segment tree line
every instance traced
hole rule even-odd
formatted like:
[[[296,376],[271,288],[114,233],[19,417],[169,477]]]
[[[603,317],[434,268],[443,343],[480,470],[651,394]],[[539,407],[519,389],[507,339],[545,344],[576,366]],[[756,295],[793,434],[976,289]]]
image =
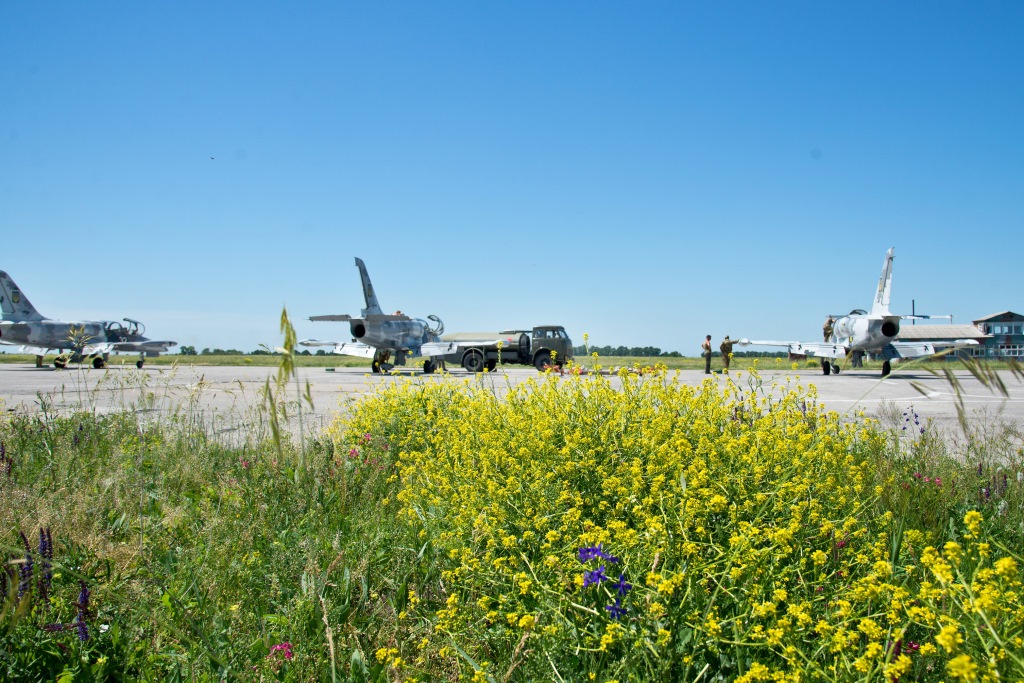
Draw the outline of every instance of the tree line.
[[[609,346],[593,346],[587,347],[582,345],[574,347],[574,355],[579,356],[585,356],[595,352],[600,356],[639,357],[669,357],[676,358],[686,356],[678,351],[664,351],[657,347],[647,346],[641,347]],[[743,351],[733,350],[733,357],[779,357],[786,358],[789,353],[782,351]],[[718,350],[713,350],[713,358],[721,355]],[[700,353],[693,353],[696,358]]]

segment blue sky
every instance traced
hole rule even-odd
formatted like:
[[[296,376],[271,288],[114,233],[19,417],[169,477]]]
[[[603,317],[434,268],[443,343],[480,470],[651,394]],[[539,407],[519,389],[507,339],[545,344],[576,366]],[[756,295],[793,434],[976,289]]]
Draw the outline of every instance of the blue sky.
[[[817,340],[824,314],[869,306],[886,248],[896,246],[893,310],[953,314],[957,322],[1008,309],[1024,312],[1018,265],[1024,242],[1024,4],[1017,2],[702,3],[276,2],[33,3],[6,1],[0,9],[0,263],[44,314],[60,319],[139,317],[153,336],[199,347],[252,348],[279,342],[278,315],[286,305],[301,337],[346,339],[343,326],[306,321],[311,314],[356,313],[363,306],[353,256],[365,259],[383,306],[419,316],[438,314],[453,332],[561,323],[578,342],[586,331],[595,345],[649,345],[696,355],[702,335]]]

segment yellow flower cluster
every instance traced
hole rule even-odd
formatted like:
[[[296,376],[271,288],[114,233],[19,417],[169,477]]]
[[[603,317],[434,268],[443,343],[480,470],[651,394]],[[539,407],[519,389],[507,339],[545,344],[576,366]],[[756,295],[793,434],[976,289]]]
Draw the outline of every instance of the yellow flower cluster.
[[[892,514],[867,504],[881,489],[867,454],[883,451],[886,439],[870,424],[847,423],[817,405],[813,388],[765,389],[755,373],[739,384],[688,386],[663,370],[651,375],[619,374],[617,384],[602,376],[545,377],[509,388],[503,398],[484,385],[450,379],[393,385],[363,400],[332,427],[338,453],[370,435],[387,440],[397,460],[397,519],[430,548],[444,592],[435,600],[410,600],[409,610],[427,624],[438,651],[457,643],[462,667],[494,652],[531,652],[514,661],[518,674],[549,678],[562,667],[598,668],[611,657],[643,679],[691,680],[707,666],[736,681],[890,679],[944,670],[953,678],[984,677],[1001,681],[1024,676],[1024,667],[1013,653],[1024,629],[1024,592],[1015,560],[1006,554],[992,561],[980,513],[970,512],[964,520],[964,548],[952,541],[939,550],[921,546],[926,534],[907,529],[898,543]],[[985,626],[961,632],[953,624],[966,616]],[[475,664],[463,673],[480,676]]]

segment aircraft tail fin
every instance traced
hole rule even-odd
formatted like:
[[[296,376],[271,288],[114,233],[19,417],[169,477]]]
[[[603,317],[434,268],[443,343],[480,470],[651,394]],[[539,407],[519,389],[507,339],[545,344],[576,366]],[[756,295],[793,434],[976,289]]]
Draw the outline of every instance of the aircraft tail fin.
[[[0,271],[0,311],[2,311],[2,319],[6,321],[28,321],[45,320],[46,318],[39,313],[6,272]]]
[[[887,252],[883,265],[871,311],[872,315],[890,315],[889,310],[894,248],[890,248]]]
[[[364,262],[356,256],[355,263],[359,269],[366,306],[362,311],[362,316],[375,315],[383,315],[383,310],[381,309],[374,290]]]

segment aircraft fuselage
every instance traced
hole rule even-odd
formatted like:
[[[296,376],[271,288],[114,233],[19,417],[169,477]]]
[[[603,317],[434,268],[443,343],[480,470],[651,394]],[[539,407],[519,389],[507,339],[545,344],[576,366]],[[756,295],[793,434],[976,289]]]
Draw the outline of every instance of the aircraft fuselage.
[[[436,336],[432,332],[428,323],[422,319],[393,320],[351,319],[350,324],[350,330],[354,339],[367,345],[379,348],[391,348],[395,349],[416,348],[425,343],[436,340]]]
[[[9,344],[22,345],[53,349],[75,349],[70,339],[73,334],[83,345],[107,342],[123,342],[146,341],[146,338],[117,322],[109,321],[94,321],[68,322],[53,320],[37,320],[33,321],[0,321],[0,340]]]
[[[901,317],[896,315],[877,315],[852,313],[841,317],[835,321],[832,342],[846,346],[849,350],[878,351],[894,340],[899,333]]]

